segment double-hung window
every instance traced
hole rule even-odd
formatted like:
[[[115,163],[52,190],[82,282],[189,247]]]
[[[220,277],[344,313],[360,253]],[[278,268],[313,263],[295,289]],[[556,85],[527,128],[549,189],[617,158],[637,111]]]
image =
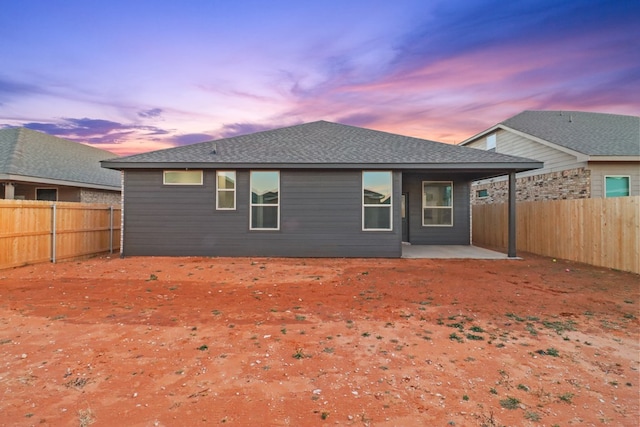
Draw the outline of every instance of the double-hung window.
[[[449,181],[425,181],[423,184],[423,219],[422,226],[453,226],[453,182]]]
[[[612,197],[620,197],[629,196],[630,184],[630,176],[605,176],[605,197],[609,198]]]
[[[250,230],[279,230],[279,212],[280,202],[279,194],[280,180],[278,171],[252,171],[250,177],[251,197]]]
[[[387,231],[392,230],[392,173],[389,171],[364,171],[362,174],[362,206],[363,211],[362,216],[362,224],[363,230],[370,231]]]
[[[235,171],[216,171],[216,210],[235,210],[236,206],[236,175]]]

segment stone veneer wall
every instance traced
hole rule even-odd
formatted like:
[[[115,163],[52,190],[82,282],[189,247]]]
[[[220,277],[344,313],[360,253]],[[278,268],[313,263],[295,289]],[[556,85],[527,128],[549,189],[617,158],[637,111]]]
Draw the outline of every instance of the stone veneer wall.
[[[575,168],[562,171],[516,178],[516,201],[533,201],[590,198],[590,170],[583,168]],[[508,201],[508,180],[502,179],[498,181],[472,185],[471,204],[483,204],[502,203]],[[477,191],[487,189],[488,197],[477,197]]]
[[[119,192],[96,190],[85,189],[81,189],[81,193],[80,197],[82,203],[94,203],[114,205],[114,207],[119,207],[121,203],[121,193]]]

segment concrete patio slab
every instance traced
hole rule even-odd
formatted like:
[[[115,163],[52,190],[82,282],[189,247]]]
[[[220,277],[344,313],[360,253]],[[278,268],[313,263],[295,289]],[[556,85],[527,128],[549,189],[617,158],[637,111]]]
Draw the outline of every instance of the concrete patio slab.
[[[509,258],[506,253],[502,253],[479,247],[468,245],[418,245],[402,244],[402,258],[422,258],[445,259],[516,259],[514,258]]]

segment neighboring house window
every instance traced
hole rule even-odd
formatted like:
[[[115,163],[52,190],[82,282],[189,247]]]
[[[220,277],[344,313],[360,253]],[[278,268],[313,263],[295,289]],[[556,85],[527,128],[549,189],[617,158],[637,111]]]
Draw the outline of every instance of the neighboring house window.
[[[252,171],[250,176],[251,196],[250,230],[279,230],[279,188],[280,184],[278,171]]]
[[[496,134],[491,134],[486,137],[486,150],[491,150],[495,151],[496,147]]]
[[[163,172],[163,184],[168,185],[203,185],[203,172],[200,170],[186,170],[174,171],[169,170]]]
[[[618,197],[629,196],[630,182],[630,176],[605,176],[605,197]]]
[[[423,226],[453,226],[453,182],[449,181],[425,181],[423,184]]]
[[[487,189],[476,190],[476,197],[479,198],[485,198],[489,196],[488,191]]]
[[[37,188],[36,191],[36,200],[49,201],[57,201],[57,189],[53,188]]]
[[[235,210],[236,206],[236,175],[235,171],[217,171],[216,176],[216,209],[221,210]]]
[[[388,171],[366,171],[362,173],[363,193],[362,197],[363,203],[363,230],[376,231],[385,231],[392,230],[392,173]]]

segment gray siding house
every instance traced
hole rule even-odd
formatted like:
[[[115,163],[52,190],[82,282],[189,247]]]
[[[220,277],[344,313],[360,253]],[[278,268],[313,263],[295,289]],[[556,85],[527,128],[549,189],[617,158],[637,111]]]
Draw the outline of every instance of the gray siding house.
[[[640,195],[640,117],[611,114],[571,111],[524,111],[465,140],[459,145],[468,147],[535,159],[545,163],[543,168],[517,174],[518,201],[526,201],[633,196]],[[507,185],[505,178],[498,177],[474,183],[472,197],[475,203],[494,203],[506,201]]]
[[[101,168],[99,161],[114,157],[111,152],[60,138],[25,128],[16,127],[0,129],[0,199],[40,200],[116,204],[121,204],[121,177],[119,172]]]
[[[470,183],[476,179],[519,172],[539,167],[540,163],[532,160],[323,121],[103,161],[101,166],[124,171],[123,255],[338,257],[401,257],[403,242],[422,245],[470,245]]]

